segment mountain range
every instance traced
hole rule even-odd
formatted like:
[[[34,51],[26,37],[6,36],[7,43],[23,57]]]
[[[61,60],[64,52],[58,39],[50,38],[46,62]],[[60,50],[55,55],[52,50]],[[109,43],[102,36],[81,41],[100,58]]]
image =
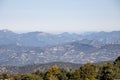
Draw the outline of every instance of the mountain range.
[[[83,64],[88,62],[92,62],[111,61],[115,59],[119,56],[120,56],[120,31],[104,32],[93,32],[80,34],[74,33],[67,33],[67,32],[59,34],[53,34],[42,32],[31,32],[19,34],[8,30],[0,30],[0,66],[21,66],[31,64],[47,63],[52,62],[67,62]]]
[[[82,34],[72,33],[64,32],[66,33],[57,34],[53,34],[42,32],[37,32],[39,31],[33,32],[23,33],[21,34],[15,33],[11,31],[7,30],[0,30],[0,45],[17,45],[21,46],[34,47],[44,47],[48,46],[59,45],[71,42],[77,41],[81,41],[83,43],[88,43],[88,44],[90,43],[94,45],[95,44],[99,46],[100,45],[106,44],[114,42],[119,42],[120,40],[120,31],[104,32],[93,32],[87,33],[87,32]]]

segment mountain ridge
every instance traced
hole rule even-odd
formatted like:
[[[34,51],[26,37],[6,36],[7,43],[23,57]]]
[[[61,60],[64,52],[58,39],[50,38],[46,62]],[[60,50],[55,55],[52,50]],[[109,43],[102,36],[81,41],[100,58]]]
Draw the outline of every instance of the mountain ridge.
[[[39,63],[58,62],[69,62],[78,63],[82,64],[88,62],[94,62],[114,60],[116,57],[120,55],[120,31],[106,32],[91,33],[83,34],[71,34],[67,33],[59,34],[52,34],[41,32],[32,32],[20,34],[17,34],[8,30],[5,30],[1,31],[0,29],[0,65],[15,65],[15,66],[31,64],[36,63],[36,64]]]
[[[0,53],[1,57],[0,61],[0,65],[17,65],[15,66],[37,63],[44,63],[60,61],[61,62],[69,62],[78,63],[82,64],[88,62],[95,62],[104,61],[102,60],[106,61],[113,60],[118,56],[120,55],[120,44],[111,44],[105,45],[99,48],[97,48],[93,47],[93,49],[90,45],[76,44],[68,44],[64,45],[59,45],[42,48],[40,47],[32,47],[16,46],[0,46]]]
[[[67,32],[59,34],[52,34],[44,32],[36,31],[35,32],[21,33],[22,34],[15,33],[9,30],[0,30],[0,45],[5,45],[14,44],[14,45],[16,44],[26,46],[30,47],[28,46],[40,47],[44,47],[48,46],[64,44],[69,42],[73,42],[78,40],[79,41],[86,40],[84,39],[89,40],[93,40],[99,43],[100,44],[95,46],[97,46],[100,47],[98,46],[102,44],[106,44],[114,42],[120,41],[120,31],[104,32],[87,33],[87,32],[83,34],[79,34],[75,33],[72,34]]]
[[[33,64],[21,66],[1,66],[0,69],[0,73],[14,74],[19,74],[20,73],[24,74],[27,73],[31,73],[35,72],[39,70],[40,71],[47,71],[47,70],[55,65],[59,66],[60,68],[69,69],[78,69],[81,65],[82,64],[78,64],[66,62],[51,62],[51,63],[37,64]]]

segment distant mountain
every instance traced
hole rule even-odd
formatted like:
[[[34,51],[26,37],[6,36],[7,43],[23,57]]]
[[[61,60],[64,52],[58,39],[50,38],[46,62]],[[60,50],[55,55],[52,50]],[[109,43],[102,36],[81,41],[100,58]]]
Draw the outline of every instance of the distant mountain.
[[[66,32],[61,34],[53,34],[42,32],[33,32],[18,34],[8,30],[0,30],[0,65],[3,66],[9,65],[20,66],[30,64],[46,63],[51,62],[67,62],[78,63],[82,64],[88,62],[92,62],[109,61],[113,60],[117,57],[120,56],[120,31],[106,32],[96,32],[80,34],[71,34]]]
[[[15,44],[17,41],[17,37],[19,35],[11,31],[7,30],[0,30],[0,45],[4,45]]]
[[[49,47],[42,48],[38,47],[28,47],[18,46],[10,45],[4,46],[0,46],[0,65],[3,66],[9,65],[20,66],[30,64],[46,63],[51,62],[67,62],[78,63],[83,64],[87,62],[94,62],[109,61],[113,60],[119,56],[120,56],[120,44],[111,44],[105,45],[99,48],[100,47],[95,47],[91,45],[85,44],[81,44],[78,42],[75,42],[66,44],[62,45],[58,45]]]
[[[64,33],[56,35],[48,33],[42,32],[36,32],[38,31],[34,32],[31,32],[19,34],[13,32],[8,30],[0,30],[0,45],[16,45],[14,44],[19,45],[31,47],[35,46],[33,47],[42,47],[54,45],[61,44],[63,44],[67,42],[71,42],[77,40],[78,40],[79,37],[76,33],[75,35],[67,33]]]
[[[81,41],[81,43],[85,43],[96,46],[96,47],[100,47],[101,45],[115,42],[119,42],[120,44],[120,31],[106,32],[97,32],[87,33],[87,32],[83,34],[67,33],[67,32],[59,34],[53,34],[42,32],[31,32],[19,34],[13,32],[8,30],[0,30],[0,45],[17,45],[21,46],[34,47],[44,47],[48,46],[59,45],[71,42],[77,41]]]
[[[119,41],[120,43],[120,31],[118,31],[106,32],[102,31],[102,32],[91,33],[86,35],[81,36],[82,38],[90,40],[97,40],[102,42],[106,44],[107,43],[111,43],[117,41]]]

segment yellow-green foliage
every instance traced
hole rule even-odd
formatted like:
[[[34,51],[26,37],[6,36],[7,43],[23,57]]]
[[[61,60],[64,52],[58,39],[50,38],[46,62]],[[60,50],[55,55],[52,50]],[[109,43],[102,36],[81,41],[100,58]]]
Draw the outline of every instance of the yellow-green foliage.
[[[89,63],[86,64],[80,68],[80,75],[81,79],[86,80],[96,80],[96,75],[97,77],[96,73],[97,75],[97,66],[93,64]]]
[[[106,63],[102,65],[100,65],[89,63],[85,64],[78,69],[75,70],[71,69],[67,70],[63,69],[60,68],[56,65],[49,69],[47,69],[49,70],[45,72],[37,71],[33,73],[27,74],[18,74],[14,75],[8,74],[1,74],[0,76],[0,80],[6,80],[4,79],[9,80],[119,80],[120,78],[120,57],[119,57],[113,62],[115,63]]]
[[[47,71],[45,76],[44,79],[47,80],[58,80],[58,76],[60,73],[60,68],[56,65],[54,66]]]

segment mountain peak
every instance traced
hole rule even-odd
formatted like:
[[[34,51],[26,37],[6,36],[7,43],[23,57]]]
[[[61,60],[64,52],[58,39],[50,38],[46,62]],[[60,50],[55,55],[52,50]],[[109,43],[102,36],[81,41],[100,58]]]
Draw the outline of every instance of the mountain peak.
[[[11,32],[11,31],[7,29],[2,29],[4,30],[0,30],[0,32]]]
[[[32,35],[44,36],[48,36],[49,34],[49,33],[38,31],[34,31],[36,32],[32,32],[26,33]]]
[[[6,34],[10,35],[11,34],[15,34],[15,33],[7,29],[4,29],[0,30],[1,35],[2,34]]]

